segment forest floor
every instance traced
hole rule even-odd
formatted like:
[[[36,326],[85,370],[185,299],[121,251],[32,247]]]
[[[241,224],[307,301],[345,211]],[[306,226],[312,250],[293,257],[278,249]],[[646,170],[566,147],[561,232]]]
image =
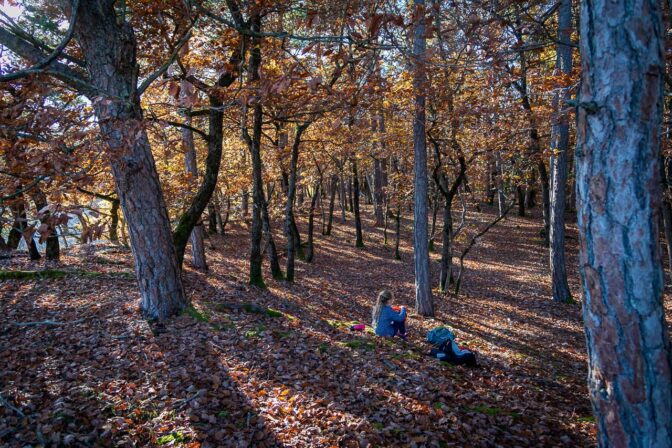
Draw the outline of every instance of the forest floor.
[[[17,447],[32,444],[76,446],[252,446],[256,447],[405,446],[590,446],[595,444],[595,428],[586,389],[586,359],[580,304],[563,305],[551,302],[545,249],[539,244],[539,218],[510,217],[491,230],[469,255],[463,288],[459,298],[436,295],[437,317],[432,320],[409,316],[410,341],[380,339],[367,332],[349,332],[351,321],[369,323],[372,303],[381,288],[393,290],[397,302],[413,308],[414,292],[413,259],[410,241],[411,222],[404,222],[401,262],[392,258],[392,244],[383,245],[381,229],[375,229],[366,209],[365,249],[354,249],[352,222],[336,223],[332,237],[317,235],[314,263],[298,262],[295,285],[267,278],[267,290],[247,286],[248,228],[242,223],[234,223],[224,236],[212,236],[207,243],[211,271],[206,275],[185,266],[185,285],[194,307],[162,327],[151,326],[141,318],[130,252],[117,246],[91,245],[68,251],[58,269],[70,271],[64,278],[0,280],[0,445]],[[451,325],[461,344],[477,352],[478,368],[454,367],[427,356],[426,331],[440,325]],[[575,230],[569,229],[570,286],[579,298]],[[2,262],[1,269],[41,269],[19,256]],[[471,215],[476,225],[493,219],[493,209]]]

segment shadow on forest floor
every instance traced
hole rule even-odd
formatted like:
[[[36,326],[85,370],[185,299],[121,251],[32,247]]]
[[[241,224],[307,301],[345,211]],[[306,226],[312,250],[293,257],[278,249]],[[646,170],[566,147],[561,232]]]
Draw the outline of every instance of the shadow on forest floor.
[[[185,268],[185,285],[194,307],[156,331],[139,317],[135,282],[116,278],[71,278],[24,282],[16,280],[2,282],[0,338],[0,395],[16,409],[0,406],[0,442],[11,447],[37,443],[103,446],[149,445],[218,446],[549,446],[593,446],[594,431],[585,384],[585,352],[579,305],[560,305],[550,302],[545,249],[537,244],[539,219],[511,217],[487,234],[467,259],[463,293],[458,297],[436,295],[437,317],[429,320],[409,315],[410,341],[379,339],[368,332],[354,333],[347,330],[352,321],[369,323],[373,298],[384,287],[396,293],[396,302],[412,307],[414,288],[410,237],[411,223],[404,219],[400,262],[392,258],[394,234],[390,230],[388,246],[383,245],[382,232],[365,219],[365,249],[354,249],[351,216],[345,225],[335,218],[333,236],[321,236],[317,224],[315,263],[298,262],[295,285],[268,279],[266,291],[246,285],[248,238],[245,224],[232,225],[227,236],[211,236],[207,245],[211,272],[206,274]],[[452,325],[461,343],[477,351],[480,367],[473,369],[445,365],[426,355],[425,332],[438,325]],[[493,217],[487,206],[482,214],[474,214],[468,232]],[[50,319],[67,325],[16,326],[12,323]],[[578,294],[577,270],[571,268],[571,289]],[[94,265],[89,261],[86,269],[115,269],[116,264]],[[82,260],[66,255],[64,265],[79,266]],[[568,259],[575,264],[575,242],[570,241]],[[285,244],[276,224],[276,244]],[[128,254],[112,255],[125,262]]]

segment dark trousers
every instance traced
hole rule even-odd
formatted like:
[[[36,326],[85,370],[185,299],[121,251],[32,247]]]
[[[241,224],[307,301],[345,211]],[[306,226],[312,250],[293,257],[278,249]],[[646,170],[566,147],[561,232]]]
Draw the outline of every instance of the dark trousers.
[[[394,330],[394,335],[392,336],[396,336],[398,334],[402,336],[406,335],[405,325],[405,321],[398,322],[393,320],[391,324]]]

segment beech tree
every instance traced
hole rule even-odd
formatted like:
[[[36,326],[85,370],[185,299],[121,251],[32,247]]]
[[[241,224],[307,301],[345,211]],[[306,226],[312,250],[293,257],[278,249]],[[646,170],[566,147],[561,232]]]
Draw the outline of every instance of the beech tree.
[[[581,3],[581,25],[582,85],[578,102],[577,183],[577,208],[580,237],[580,263],[584,292],[583,310],[589,361],[588,385],[597,423],[599,446],[661,447],[670,446],[672,439],[672,359],[662,303],[663,283],[659,239],[660,190],[659,171],[659,130],[662,107],[662,79],[665,72],[660,2],[623,0],[612,2],[595,0]]]

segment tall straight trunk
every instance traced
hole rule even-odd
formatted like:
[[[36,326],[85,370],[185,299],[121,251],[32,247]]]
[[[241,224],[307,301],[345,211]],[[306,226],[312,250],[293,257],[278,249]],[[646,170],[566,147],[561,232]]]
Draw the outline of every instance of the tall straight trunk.
[[[314,257],[314,214],[316,206],[317,198],[319,197],[320,189],[320,183],[318,182],[315,186],[315,190],[311,200],[309,212],[308,232],[306,249],[305,260],[308,263],[312,262]]]
[[[552,170],[551,179],[549,233],[549,254],[553,296],[554,300],[565,303],[571,301],[571,294],[568,286],[565,259],[565,216],[567,169],[567,153],[569,149],[569,119],[565,104],[570,98],[569,88],[565,88],[556,98],[556,122],[554,132],[556,138],[552,141],[553,154],[550,165]],[[561,0],[558,12],[558,43],[557,47],[558,57],[557,62],[559,70],[566,75],[570,75],[572,70],[572,50],[570,44],[572,29],[572,9],[571,0]]]
[[[447,292],[452,275],[452,234],[453,230],[452,211],[452,197],[450,198],[446,198],[443,209],[443,219],[442,244],[441,265],[439,286],[440,292]]]
[[[351,176],[349,177],[348,188],[348,193],[349,207],[349,211],[353,212],[354,211],[353,192],[353,180]]]
[[[202,221],[199,217],[191,232],[190,240],[191,240],[192,263],[195,268],[204,271],[208,270],[205,253],[204,238],[204,230]],[[198,184],[198,171],[193,134],[192,130],[187,128],[182,128],[182,144],[184,152],[185,166],[186,170],[191,176],[190,180],[192,188],[196,188]],[[194,96],[194,86],[186,80],[182,80],[179,98],[181,107],[186,107],[187,102]],[[191,127],[192,119],[188,112],[185,117],[185,124]]]
[[[330,187],[330,196],[328,216],[327,226],[324,235],[331,235],[332,228],[333,224],[333,219],[335,203],[335,199],[338,187],[338,177],[335,173],[331,176]]]
[[[672,445],[672,357],[665,319],[662,297],[664,285],[660,258],[659,229],[660,197],[659,161],[660,147],[659,135],[662,111],[662,86],[665,69],[664,47],[665,31],[661,22],[661,3],[649,0],[589,0],[581,3],[580,40],[583,78],[579,100],[576,160],[577,210],[580,241],[580,266],[584,291],[583,311],[589,362],[588,384],[597,424],[597,442],[600,447],[668,447]]]
[[[51,213],[47,209],[48,204],[46,196],[42,190],[38,187],[34,187],[31,192],[32,199],[36,207],[41,224],[46,226],[45,231],[49,233],[46,239],[46,243],[45,256],[48,261],[58,261],[60,257],[60,247],[56,225],[52,221]]]
[[[506,206],[505,202],[506,200],[503,183],[503,164],[500,152],[496,151],[495,167],[496,171],[496,184],[498,203],[498,216],[503,216]]]
[[[352,192],[353,200],[353,207],[355,223],[356,236],[355,247],[360,248],[364,247],[362,232],[362,227],[360,211],[360,196],[358,172],[356,159],[353,157],[351,160],[353,184]]]
[[[298,231],[295,224],[293,206],[296,193],[297,169],[300,143],[302,134],[309,127],[307,122],[297,126],[294,140],[291,151],[290,171],[288,181],[288,191],[285,212],[285,231],[287,242],[286,279],[289,282],[294,282],[294,277],[295,259],[299,244],[297,244],[297,235]]]
[[[265,287],[262,271],[262,252],[261,248],[263,227],[262,218],[262,211],[265,201],[263,189],[261,150],[262,120],[262,108],[261,99],[258,95],[253,104],[253,123],[252,136],[245,132],[252,160],[252,177],[253,181],[252,194],[253,201],[252,218],[250,233],[250,260],[249,283],[261,287]],[[249,70],[250,75],[249,79],[252,84],[259,80],[259,73],[261,66],[261,55],[260,38],[256,37],[252,39],[252,49],[250,57]],[[251,28],[258,33],[261,29],[261,18],[258,12],[255,12],[251,20]]]
[[[428,243],[428,247],[429,251],[434,251],[434,240],[436,231],[436,227],[439,205],[439,192],[437,187],[434,195],[434,199],[431,206],[432,210],[432,220],[429,239]]]
[[[544,243],[547,247],[550,241],[549,237],[550,231],[550,195],[549,186],[550,184],[545,163],[543,160],[539,160],[537,166],[539,173],[539,180],[541,188],[542,200],[543,226],[544,224],[543,235]],[[541,155],[541,146],[537,135],[538,149],[539,147],[538,154]]]
[[[424,0],[414,0],[414,12],[413,79],[415,111],[413,127],[414,167],[414,242],[416,305],[416,312],[423,316],[434,316],[434,307],[431,287],[428,243],[428,209],[427,205],[428,187],[425,111],[426,69],[425,4]]]
[[[399,204],[395,217],[395,259],[401,260],[401,256],[399,248],[400,244],[400,239],[401,217],[401,207]]]
[[[111,166],[117,192],[127,225],[141,297],[141,308],[145,318],[161,320],[178,313],[188,304],[182,285],[179,266],[172,237],[168,215],[148,137],[143,122],[143,114],[139,99],[136,94],[138,66],[136,60],[136,43],[132,27],[119,19],[114,8],[114,2],[90,0],[79,3],[78,20],[75,26],[75,35],[87,64],[92,83],[100,92],[95,97],[94,108],[103,141],[111,155]]]
[[[339,177],[339,196],[341,212],[341,219],[342,223],[346,223],[346,212],[347,206],[346,191],[346,187],[343,175],[341,174]]]
[[[373,192],[375,220],[375,224],[378,228],[384,226],[385,217],[384,216],[384,205],[385,201],[384,186],[384,166],[383,160],[376,158],[374,161],[374,192]]]

